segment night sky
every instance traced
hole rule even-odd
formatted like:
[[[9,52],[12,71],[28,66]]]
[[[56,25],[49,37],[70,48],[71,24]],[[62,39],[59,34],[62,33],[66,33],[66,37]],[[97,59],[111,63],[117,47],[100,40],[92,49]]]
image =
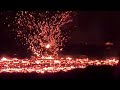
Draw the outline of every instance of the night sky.
[[[71,44],[80,45],[78,44],[85,43],[95,45],[104,45],[106,41],[107,42],[112,42],[119,46],[120,44],[120,25],[120,12],[110,11],[109,12],[105,11],[104,12],[100,11],[76,11],[78,12],[74,18],[73,19],[73,23],[69,25],[70,24],[66,25],[66,29],[70,29],[73,31],[70,33],[71,39],[68,40],[68,43]],[[3,54],[11,55],[17,53],[23,56],[28,54],[26,53],[28,53],[25,46],[20,45],[21,42],[19,40],[15,40],[15,34],[11,32],[12,28],[16,28],[14,27],[8,27],[8,24],[13,22],[14,20],[15,12],[5,12],[1,11],[2,14],[0,14],[0,55],[5,55]],[[7,19],[5,18],[9,16],[9,19]],[[18,43],[20,44],[18,46],[17,42]]]
[[[115,42],[119,42],[120,40],[119,36],[120,30],[120,12],[112,12],[108,11],[110,12],[104,11],[105,12],[100,11],[102,12],[97,11],[99,12],[91,11],[82,11],[80,12],[79,13],[77,17],[76,15],[75,21],[77,26],[75,31],[73,32],[71,38],[72,36],[71,43],[73,43],[78,44],[82,42],[86,42],[90,44],[103,44],[103,43],[108,41]]]

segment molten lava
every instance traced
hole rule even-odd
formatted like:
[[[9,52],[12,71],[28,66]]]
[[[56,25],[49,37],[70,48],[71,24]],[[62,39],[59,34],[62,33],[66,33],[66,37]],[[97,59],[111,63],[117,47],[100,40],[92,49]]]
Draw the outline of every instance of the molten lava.
[[[90,65],[96,65],[94,66],[103,65],[109,65],[113,66],[118,64],[119,60],[114,59],[98,60],[89,60],[88,58],[80,59],[81,58],[74,59],[70,57],[57,59],[53,58],[52,56],[46,57],[42,56],[44,57],[39,58],[41,57],[33,57],[29,59],[24,59],[10,58],[6,58],[4,57],[0,59],[0,73],[5,72],[14,73],[12,72],[25,73],[29,73],[33,72],[40,73],[44,73],[46,72],[53,73],[61,71],[67,72],[67,71],[77,68],[85,68]]]

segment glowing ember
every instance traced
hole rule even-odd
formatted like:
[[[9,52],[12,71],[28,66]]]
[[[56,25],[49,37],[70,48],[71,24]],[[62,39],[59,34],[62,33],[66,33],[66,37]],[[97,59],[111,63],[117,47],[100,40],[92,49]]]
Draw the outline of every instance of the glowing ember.
[[[39,12],[25,11],[21,11],[16,14],[14,25],[15,24],[17,25],[17,29],[14,31],[17,32],[17,37],[19,37],[21,39],[26,41],[26,42],[22,44],[26,45],[25,44],[29,45],[29,49],[33,52],[34,55],[41,56],[48,56],[46,55],[58,56],[58,52],[62,50],[63,42],[66,41],[67,41],[68,36],[63,33],[62,34],[61,27],[67,23],[71,22],[72,20],[71,15],[69,15],[73,12],[69,11],[65,11],[63,12],[57,11],[53,13],[54,12],[45,11],[47,12]]]
[[[67,71],[77,68],[85,68],[90,65],[96,65],[94,66],[103,65],[112,65],[110,66],[117,65],[119,61],[119,60],[112,59],[100,60],[89,60],[88,58],[86,59],[74,59],[69,57],[69,59],[67,58],[66,60],[65,58],[59,59],[54,59],[54,58],[50,56],[51,57],[44,57],[44,59],[38,57],[34,58],[36,57],[29,59],[31,60],[27,59],[20,59],[12,58],[14,59],[8,58],[10,59],[3,57],[0,61],[0,73],[5,72],[14,73],[12,72],[27,73],[35,72],[38,73],[44,73],[46,72],[53,73],[61,71],[67,72]]]
[[[14,25],[15,24],[17,25],[17,29],[15,29],[15,32],[17,32],[17,37],[23,40],[24,41],[25,39],[25,43],[23,42],[24,45],[28,45],[30,50],[33,52],[34,56],[29,59],[25,59],[9,58],[4,57],[0,59],[0,72],[7,72],[11,73],[15,72],[24,73],[29,73],[33,72],[40,73],[44,73],[46,72],[53,73],[61,71],[65,71],[66,73],[69,69],[70,70],[77,68],[85,68],[90,65],[97,65],[95,66],[102,65],[112,65],[110,66],[117,65],[119,61],[119,60],[114,59],[98,60],[89,60],[88,58],[80,59],[81,58],[74,59],[70,57],[65,58],[63,57],[58,57],[58,53],[61,49],[62,51],[62,46],[64,46],[63,42],[66,41],[67,41],[67,35],[63,35],[62,30],[61,32],[61,27],[67,23],[71,22],[72,21],[70,13],[71,14],[73,12],[69,11],[61,12],[58,11],[54,14],[53,14],[49,12],[48,11],[39,13],[30,11],[21,11],[16,14]]]
[[[4,57],[0,60],[5,61],[8,59]]]
[[[70,57],[65,58],[71,60],[73,58]]]
[[[48,44],[47,43],[46,48],[50,48],[50,44]]]

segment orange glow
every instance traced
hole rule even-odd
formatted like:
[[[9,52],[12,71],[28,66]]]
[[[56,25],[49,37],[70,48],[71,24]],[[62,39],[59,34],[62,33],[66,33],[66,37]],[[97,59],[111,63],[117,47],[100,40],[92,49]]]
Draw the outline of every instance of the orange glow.
[[[30,11],[21,11],[17,12],[14,23],[17,27],[17,29],[13,30],[16,32],[17,36],[19,39],[24,41],[24,40],[26,41],[21,44],[26,45],[27,45],[30,47],[27,49],[31,50],[34,55],[30,59],[26,59],[8,58],[4,57],[1,59],[0,60],[0,72],[7,72],[11,73],[15,72],[24,73],[29,73],[33,72],[40,73],[44,73],[46,72],[53,73],[61,71],[67,72],[68,71],[77,68],[85,68],[90,65],[96,65],[94,66],[103,65],[112,65],[110,66],[117,65],[119,61],[119,60],[114,59],[98,60],[91,60],[88,58],[83,58],[85,59],[78,58],[74,59],[70,57],[58,57],[58,52],[62,50],[64,45],[64,41],[65,43],[69,37],[66,35],[67,31],[64,32],[66,33],[61,32],[61,27],[67,23],[72,22],[73,20],[71,14],[72,16],[72,11],[57,11],[56,14],[52,15],[49,11],[46,11],[42,13],[37,13]],[[50,54],[51,56],[48,55]]]
[[[48,44],[44,47],[49,48],[50,48],[50,44]]]
[[[2,61],[6,61],[8,59],[4,57],[0,60]]]
[[[70,57],[65,58],[71,60],[73,58]]]
[[[12,58],[8,58],[2,57],[4,58],[0,59],[0,73],[5,72],[14,73],[12,72],[27,73],[35,72],[38,73],[44,73],[46,72],[53,73],[61,71],[67,72],[67,71],[77,68],[85,68],[90,65],[100,66],[101,65],[108,65],[113,66],[118,64],[119,60],[114,59],[98,60],[91,60],[87,58],[81,59],[82,58],[74,59],[70,57],[68,58],[61,57],[63,58],[57,59],[53,58],[52,56],[46,57],[43,56],[42,58],[39,57],[27,59],[22,59]]]
[[[59,51],[63,50],[62,49],[62,46],[64,46],[64,41],[67,41],[68,37],[65,33],[67,33],[68,32],[63,33],[61,32],[60,27],[61,27],[67,23],[73,22],[72,21],[72,14],[71,16],[72,11],[56,11],[56,13],[51,16],[50,12],[48,11],[43,12],[45,13],[40,13],[29,11],[20,11],[16,13],[16,15],[14,23],[18,27],[13,31],[16,32],[17,36],[20,40],[25,40],[26,42],[22,44],[25,45],[29,45],[28,49],[32,51],[34,55],[39,56],[44,56],[51,52],[52,56],[57,56]],[[46,47],[47,49],[47,50],[45,49]],[[47,16],[49,16],[50,14],[50,17]],[[51,46],[52,44],[52,48]]]

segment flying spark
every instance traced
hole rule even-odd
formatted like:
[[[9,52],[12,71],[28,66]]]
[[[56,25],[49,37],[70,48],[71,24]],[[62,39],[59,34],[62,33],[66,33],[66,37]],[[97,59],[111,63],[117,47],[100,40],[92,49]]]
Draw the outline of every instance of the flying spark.
[[[71,15],[72,11],[66,11],[62,12],[58,11],[54,13],[48,11],[39,13],[30,11],[21,11],[16,14],[15,21],[16,26],[17,24],[17,29],[15,30],[13,30],[17,32],[17,37],[23,40],[23,39],[26,40],[26,43],[22,43],[29,45],[29,49],[33,52],[34,55],[41,56],[48,56],[46,55],[58,56],[58,52],[62,50],[61,48],[64,46],[64,41],[67,41],[68,37],[67,35],[64,35],[64,33],[62,33],[61,27],[68,23],[70,23],[72,21],[72,17]]]

